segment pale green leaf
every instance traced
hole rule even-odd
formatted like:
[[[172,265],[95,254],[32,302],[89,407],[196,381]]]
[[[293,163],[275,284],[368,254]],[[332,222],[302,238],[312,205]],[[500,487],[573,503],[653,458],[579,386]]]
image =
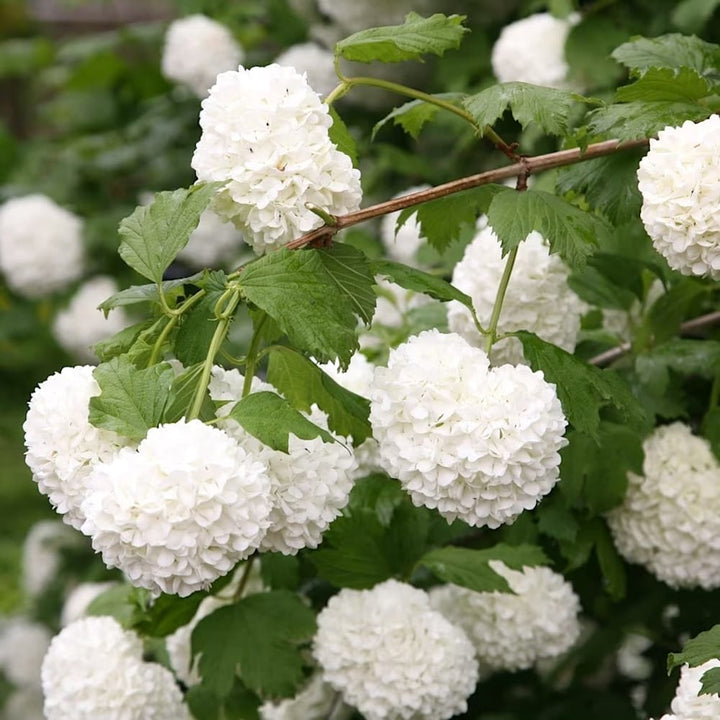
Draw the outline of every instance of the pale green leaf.
[[[413,138],[417,139],[422,129],[426,123],[432,120],[441,109],[439,106],[423,100],[413,100],[394,109],[373,127],[372,134],[373,140],[377,133],[388,121],[392,120],[394,124],[399,126]],[[460,100],[465,96],[460,93],[439,93],[432,96],[438,99],[460,105]]]
[[[643,102],[668,102],[691,103],[713,93],[713,85],[693,68],[682,67],[678,69],[664,68],[650,68],[637,80],[633,83],[619,88],[615,95],[615,101],[621,103],[638,101]]]
[[[355,140],[349,131],[346,125],[334,107],[330,107],[330,114],[334,122],[329,129],[329,136],[331,141],[337,146],[338,150],[349,156],[354,166],[357,166],[357,148]]]

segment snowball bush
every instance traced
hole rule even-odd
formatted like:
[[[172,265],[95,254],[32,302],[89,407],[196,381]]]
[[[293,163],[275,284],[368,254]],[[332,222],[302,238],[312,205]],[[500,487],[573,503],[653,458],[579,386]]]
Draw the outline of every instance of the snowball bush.
[[[445,720],[467,709],[466,699],[474,689],[479,675],[472,646],[463,631],[432,609],[426,593],[395,580],[388,580],[370,590],[362,591],[344,589],[332,598],[318,616],[318,628],[314,644],[314,655],[322,667],[324,680],[341,692],[345,701],[357,708],[367,720]]]
[[[291,46],[275,59],[277,65],[294,68],[298,73],[306,75],[308,84],[322,98],[328,95],[338,85],[339,80],[335,70],[333,53],[312,42],[308,42]]]
[[[170,24],[166,33],[161,64],[162,73],[167,79],[186,85],[200,98],[204,98],[220,73],[237,68],[244,58],[244,50],[226,26],[202,14],[194,14],[175,20]]]
[[[370,396],[373,433],[379,444],[380,462],[388,473],[399,480],[415,504],[435,508],[450,521],[458,517],[473,526],[496,528],[512,521],[524,510],[532,509],[559,479],[560,449],[567,444],[563,436],[566,423],[554,386],[545,381],[541,372],[532,372],[527,366],[490,368],[485,352],[471,346],[457,334],[442,334],[434,330],[421,333],[391,352],[387,368],[377,367]]]
[[[226,184],[216,195],[214,209],[222,219],[230,220],[243,232],[245,239],[258,254],[277,248],[302,234],[322,225],[324,221],[305,206],[309,202],[332,214],[344,214],[358,209],[361,198],[360,173],[353,168],[349,157],[337,149],[327,134],[332,122],[327,108],[308,84],[305,78],[292,68],[272,65],[222,73],[203,104],[200,119],[202,133],[191,162],[200,180],[222,181]]]
[[[716,694],[700,694],[702,684],[701,680],[704,673],[712,668],[720,667],[720,660],[714,659],[696,667],[682,666],[680,679],[671,706],[672,713],[664,715],[660,720],[716,720],[720,714],[720,696]]]
[[[477,592],[455,585],[442,585],[430,590],[431,605],[453,623],[465,631],[475,648],[482,673],[503,670],[514,671],[528,669],[541,659],[556,658],[568,650],[580,636],[580,626],[578,616],[580,609],[579,600],[572,587],[561,575],[546,567],[524,567],[522,571],[510,569],[502,562],[490,561],[491,568],[504,577],[515,594],[496,592]]]
[[[44,297],[65,288],[82,275],[84,267],[83,224],[79,217],[59,206],[52,200],[44,195],[34,194],[9,200],[0,207],[0,268],[9,287],[20,295],[32,299]]]
[[[717,209],[720,196],[720,166],[717,159],[720,148],[720,116],[713,115],[702,122],[685,121],[680,127],[667,127],[659,132],[657,139],[650,139],[650,150],[640,163],[638,170],[638,187],[642,196],[641,218],[656,250],[666,258],[670,267],[686,275],[708,276],[720,280],[720,217]]]

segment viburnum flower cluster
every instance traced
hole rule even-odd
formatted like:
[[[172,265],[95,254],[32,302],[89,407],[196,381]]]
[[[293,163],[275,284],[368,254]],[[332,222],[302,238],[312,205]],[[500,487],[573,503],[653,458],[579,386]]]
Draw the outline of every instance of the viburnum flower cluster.
[[[538,13],[519,20],[504,27],[493,47],[491,55],[492,70],[499,82],[520,82],[561,89],[573,89],[568,79],[569,67],[565,58],[565,45],[570,29],[580,20],[576,14],[564,19],[557,18],[549,13]]]
[[[341,692],[344,700],[358,709],[367,720],[445,720],[467,709],[466,699],[474,690],[478,677],[478,668],[472,645],[462,630],[431,608],[426,592],[395,580],[388,580],[369,590],[360,591],[343,588],[318,615],[318,625],[313,652],[322,669],[325,681]]]
[[[720,220],[717,209],[720,198],[720,167],[717,160],[720,149],[720,116],[713,115],[702,122],[685,121],[680,127],[667,127],[659,132],[657,138],[650,139],[650,150],[640,163],[638,170],[638,187],[642,196],[641,218],[656,250],[666,258],[670,267],[686,275],[708,276],[720,280]]]
[[[672,587],[698,587],[709,589],[720,587],[720,563],[717,558],[720,547],[720,465],[714,456],[707,440],[693,435],[691,429],[681,422],[656,428],[643,444],[644,455],[643,476],[628,472],[628,489],[623,503],[608,514],[607,520],[618,550],[628,561],[644,565],[652,574]]]
[[[202,14],[194,14],[173,21],[169,26],[166,33],[161,63],[162,74],[168,79],[182,84],[188,87],[200,98],[204,98],[220,73],[237,68],[244,58],[244,50],[226,26]]]
[[[524,510],[532,509],[559,479],[560,450],[567,443],[563,436],[566,422],[554,385],[545,382],[542,372],[533,372],[527,367],[506,365],[491,369],[487,355],[455,333],[443,334],[435,330],[423,332],[391,351],[387,368],[377,367],[370,395],[371,407],[370,418],[384,470],[401,482],[415,504],[437,509],[449,522],[458,517],[473,526],[496,528],[515,519]]]
[[[335,70],[333,53],[317,44],[312,42],[307,42],[291,46],[274,60],[277,65],[295,68],[298,73],[306,75],[307,81],[311,88],[322,98],[328,95],[337,85],[339,81]]]
[[[671,703],[671,713],[663,716],[660,720],[716,720],[720,715],[720,696],[716,694],[700,694],[702,683],[702,677],[704,673],[713,668],[720,667],[720,660],[714,659],[695,667],[683,665],[681,669],[681,674],[674,698]]]
[[[44,297],[64,289],[81,276],[84,268],[83,223],[79,217],[58,205],[46,195],[34,194],[9,200],[0,207],[0,268],[9,287],[19,295],[32,299]]]
[[[513,570],[500,561],[490,561],[491,568],[506,579],[514,594],[498,592],[478,592],[451,584],[435,587],[430,590],[431,605],[449,620],[463,629],[474,645],[481,672],[486,673],[503,670],[514,671],[527,669],[533,666],[538,660],[556,658],[571,648],[580,635],[579,615],[580,602],[571,585],[561,575],[546,567],[525,567],[521,570]]]
[[[134,632],[124,630],[112,617],[88,617],[66,627],[53,639],[42,665],[42,682],[45,699],[44,711],[47,720],[97,720],[101,718],[122,718],[126,720],[190,720],[191,716],[183,701],[182,694],[171,672],[159,664],[144,662],[142,641]]]
[[[327,108],[302,75],[292,68],[272,65],[221,73],[203,104],[200,119],[202,133],[191,162],[199,180],[225,182],[214,201],[214,210],[224,219],[232,221],[243,233],[246,240],[258,254],[274,249],[323,224],[323,220],[306,206],[311,204],[330,214],[344,214],[358,209],[361,198],[360,173],[353,168],[349,157],[337,149],[328,134],[332,119]]]
[[[498,326],[498,332],[503,333],[522,329],[530,331],[542,338],[570,352],[574,350],[585,305],[568,286],[569,269],[558,255],[550,253],[548,245],[539,233],[533,232],[519,246],[513,270],[507,289]],[[485,217],[478,222],[478,232],[453,270],[452,284],[470,296],[481,324],[488,324],[494,305],[498,288],[506,263],[499,240]],[[482,339],[467,308],[456,301],[448,303],[448,322],[450,330],[458,333],[473,345],[479,345]],[[518,338],[505,338],[494,344],[489,357],[494,365],[524,362],[522,346]]]

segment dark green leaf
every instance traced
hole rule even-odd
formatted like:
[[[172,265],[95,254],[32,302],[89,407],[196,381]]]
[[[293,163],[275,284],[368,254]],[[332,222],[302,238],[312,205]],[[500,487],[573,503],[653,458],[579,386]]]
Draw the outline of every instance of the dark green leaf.
[[[170,192],[161,192],[156,195],[152,204],[138,207],[130,216],[120,222],[119,233],[122,239],[119,248],[120,257],[131,267],[145,277],[157,283],[161,283],[163,274],[181,249],[186,245],[193,230],[197,227],[200,217],[221,183],[199,183],[189,189],[180,189]]]
[[[538,528],[541,533],[550,537],[570,543],[575,541],[580,525],[572,512],[566,505],[561,495],[555,493],[540,503],[535,512],[538,522]]]
[[[720,408],[713,408],[704,416],[702,427],[702,434],[710,443],[711,447],[716,458],[720,461]]]
[[[684,0],[678,3],[672,13],[672,21],[675,26],[684,33],[689,34],[699,34],[720,4],[720,0]]]
[[[701,689],[698,695],[709,694],[716,694],[720,695],[720,667],[714,667],[704,672],[701,678]]]
[[[268,588],[274,590],[279,589],[296,590],[300,580],[300,568],[297,556],[292,556],[284,555],[279,552],[264,552],[260,564],[260,569],[263,585]]]
[[[106,362],[119,355],[126,353],[136,341],[141,332],[150,328],[153,324],[153,320],[148,320],[129,326],[123,329],[109,338],[100,341],[93,346],[93,350],[102,362]]]
[[[220,720],[221,699],[211,690],[201,684],[197,684],[190,687],[185,695],[185,701],[191,712],[195,720]]]
[[[413,12],[409,12],[403,25],[372,28],[355,33],[336,44],[336,53],[350,61],[363,62],[379,61],[384,62],[396,62],[421,58],[425,54],[443,55],[445,51],[459,47],[464,34],[469,31],[461,25],[465,16],[435,14],[428,18],[424,18]]]
[[[683,278],[653,303],[649,310],[647,320],[656,342],[661,343],[672,338],[678,333],[680,326],[690,309],[708,290],[708,286],[693,278]]]
[[[714,378],[720,366],[720,341],[700,340],[685,338],[676,338],[653,348],[646,354],[637,357],[637,372],[642,377],[649,378],[670,369],[682,375],[696,375],[710,379]]]
[[[98,306],[98,308],[107,312],[113,308],[146,302],[159,303],[158,291],[158,283],[152,283],[138,286],[133,285],[113,295]],[[182,294],[183,285],[197,284],[206,273],[204,271],[186,278],[164,281],[161,284],[162,291],[165,295],[169,305],[172,306],[176,297]]]
[[[598,518],[592,523],[588,523],[585,529],[591,529],[593,536],[595,553],[602,573],[607,593],[613,600],[619,600],[625,597],[627,582],[625,566],[613,542],[609,531],[605,523]]]
[[[332,431],[343,437],[352,436],[355,444],[358,445],[370,436],[372,432],[369,422],[369,401],[362,397],[342,387],[314,363],[290,348],[277,346],[270,353],[267,377],[269,382],[287,397],[292,404],[299,409],[308,412],[314,403],[327,414],[329,426]]]
[[[337,147],[342,152],[349,156],[354,166],[357,166],[357,147],[355,141],[344,122],[337,112],[334,107],[330,107],[330,113],[333,120],[333,123],[329,130],[329,135],[330,139]]]
[[[170,391],[170,399],[163,415],[163,422],[170,423],[176,422],[187,415],[193,401],[204,367],[204,363],[200,363],[188,368],[174,379]],[[204,399],[198,417],[203,421],[215,419],[215,406],[207,391],[204,394]]]
[[[186,597],[182,598],[172,595],[162,594],[150,607],[141,621],[134,627],[143,634],[153,637],[164,637],[171,634],[177,629],[186,625],[193,619],[202,600],[208,596],[206,592],[196,592]]]
[[[392,120],[394,124],[399,126],[414,139],[417,139],[424,125],[433,119],[441,108],[437,105],[421,100],[413,100],[394,109],[373,127],[372,136],[373,140],[377,133],[388,121]],[[460,93],[439,93],[432,96],[443,101],[459,105],[459,101],[465,96]]]
[[[291,696],[302,679],[303,658],[299,646],[311,639],[315,631],[315,615],[296,594],[281,590],[246,596],[234,604],[220,608],[201,620],[192,633],[192,655],[200,654],[199,667],[203,685],[221,698],[226,698],[231,691],[238,668],[246,686],[259,694],[274,696]]]
[[[149,429],[158,425],[162,420],[164,411],[170,397],[170,389],[175,375],[170,365],[163,363],[139,371],[126,356],[120,356],[96,367],[92,373],[100,388],[101,394],[90,399],[89,420],[94,426],[113,431],[130,439],[137,440],[144,438]]]
[[[572,273],[568,279],[568,286],[583,300],[598,307],[624,310],[628,310],[636,299],[633,292],[612,282],[596,268],[589,265],[582,270]]]
[[[691,103],[705,97],[713,92],[711,83],[692,68],[683,67],[676,70],[668,68],[649,68],[635,83],[618,88],[615,97],[615,101],[621,103],[637,101],[649,103],[654,102],[668,102]]]
[[[719,624],[706,631],[700,633],[696,636],[685,642],[682,652],[678,653],[671,653],[668,655],[667,664],[668,673],[677,666],[687,664],[691,667],[695,667],[703,664],[713,659],[720,659],[720,624]]]
[[[512,592],[505,578],[494,571],[489,564],[490,560],[501,561],[510,568],[519,570],[526,566],[542,565],[550,562],[538,546],[526,545],[513,546],[498,544],[491,548],[483,550],[477,550],[454,547],[447,547],[430,551],[420,559],[419,564],[424,565],[442,580],[462,586],[478,592]]]
[[[619,27],[611,20],[596,14],[587,17],[571,28],[564,46],[566,60],[570,68],[570,79],[576,82],[579,87],[614,86],[623,72],[622,68],[611,56],[611,51],[628,38],[628,32]]]

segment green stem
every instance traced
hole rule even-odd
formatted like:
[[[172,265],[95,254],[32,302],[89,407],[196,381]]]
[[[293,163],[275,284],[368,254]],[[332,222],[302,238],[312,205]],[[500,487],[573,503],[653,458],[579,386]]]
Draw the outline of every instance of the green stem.
[[[258,358],[258,351],[261,340],[261,331],[265,324],[268,318],[268,314],[264,314],[258,322],[253,334],[248,352],[246,356],[244,381],[242,398],[250,394],[252,386],[252,381],[254,377],[256,365]]]
[[[485,347],[485,351],[488,355],[497,338],[497,329],[503,303],[516,258],[519,246],[515,246],[508,254],[503,274],[500,281],[495,300],[486,337]]]
[[[258,554],[253,554],[246,560],[238,587],[233,596],[233,602],[236,602],[241,599],[246,588],[254,562]]]
[[[177,323],[179,315],[172,315],[163,329],[153,346],[153,348],[148,365],[149,367],[156,364],[159,360],[163,344]]]

